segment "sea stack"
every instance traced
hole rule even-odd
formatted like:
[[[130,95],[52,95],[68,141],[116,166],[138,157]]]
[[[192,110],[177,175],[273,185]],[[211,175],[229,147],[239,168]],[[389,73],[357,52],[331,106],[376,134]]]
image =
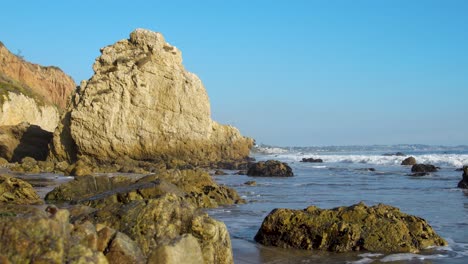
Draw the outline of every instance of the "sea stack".
[[[97,58],[93,66],[94,74],[88,81],[83,81],[54,135],[51,151],[51,159],[73,162],[82,157],[99,162],[109,162],[122,157],[138,160],[165,160],[175,158],[195,165],[230,160],[242,160],[248,156],[254,140],[242,136],[236,128],[218,124],[211,119],[209,99],[206,91],[201,81],[196,75],[185,70],[180,50],[166,42],[162,34],[143,29],[137,29],[130,34],[130,38],[119,41],[114,44],[101,49],[101,56]]]

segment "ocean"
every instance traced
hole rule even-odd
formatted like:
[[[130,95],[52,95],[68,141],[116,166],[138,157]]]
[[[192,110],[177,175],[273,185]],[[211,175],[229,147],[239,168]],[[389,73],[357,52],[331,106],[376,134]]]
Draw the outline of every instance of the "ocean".
[[[293,169],[295,176],[283,178],[267,177],[252,177],[240,175],[215,176],[217,182],[235,188],[248,203],[225,207],[207,210],[210,215],[226,224],[231,234],[235,263],[426,263],[468,263],[468,191],[457,188],[457,183],[462,179],[462,171],[455,171],[468,163],[468,146],[448,147],[444,146],[408,145],[380,146],[310,147],[280,148],[276,147],[257,147],[252,156],[258,161],[272,159],[287,162]],[[417,254],[383,254],[376,252],[331,253],[327,252],[296,250],[265,247],[255,243],[253,239],[263,220],[269,212],[276,208],[304,209],[312,204],[321,208],[331,208],[355,204],[362,201],[368,205],[382,203],[398,207],[403,212],[424,218],[438,234],[448,241],[448,246],[427,249]],[[408,156],[414,156],[418,163],[428,163],[440,167],[438,171],[426,176],[410,176],[411,166],[400,166],[401,161]],[[323,159],[324,163],[304,163],[299,161],[310,157]],[[257,186],[248,186],[243,183],[252,180],[257,181]],[[391,155],[400,152],[405,156]],[[231,175],[236,172],[228,171]]]

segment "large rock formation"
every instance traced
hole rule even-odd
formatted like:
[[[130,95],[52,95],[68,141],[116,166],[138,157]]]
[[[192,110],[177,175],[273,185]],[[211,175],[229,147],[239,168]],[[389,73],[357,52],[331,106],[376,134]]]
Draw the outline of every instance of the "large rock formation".
[[[76,85],[72,78],[56,67],[51,66],[45,67],[35,64],[27,62],[22,58],[13,54],[0,42],[0,73],[5,77],[13,80],[28,88],[44,100],[48,105],[57,105],[60,109],[64,109],[67,104],[69,95],[75,90]]]
[[[120,157],[127,157],[137,160],[149,160],[166,159],[173,157],[198,165],[202,162],[214,162],[222,160],[238,160],[247,157],[253,140],[241,136],[238,130],[233,127],[221,125],[211,120],[209,100],[205,89],[197,76],[186,71],[183,65],[180,51],[166,42],[161,34],[142,29],[138,29],[130,34],[130,39],[122,40],[110,46],[103,48],[93,67],[95,74],[90,80],[83,82],[59,128],[54,136],[52,153],[55,159],[73,161],[82,156],[99,161],[107,162]]]
[[[422,249],[432,246],[438,246],[447,245],[446,241],[437,235],[432,228],[424,219],[403,213],[397,208],[381,204],[369,207],[362,203],[347,207],[342,207],[326,210],[311,206],[303,210],[275,209],[265,218],[260,229],[254,239],[261,244],[286,248],[296,248],[310,250],[314,249],[338,252],[356,251],[391,252],[417,252]]]

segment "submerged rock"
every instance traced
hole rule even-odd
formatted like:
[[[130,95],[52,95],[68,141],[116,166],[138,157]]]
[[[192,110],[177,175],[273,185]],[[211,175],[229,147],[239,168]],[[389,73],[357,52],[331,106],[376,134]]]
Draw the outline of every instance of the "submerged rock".
[[[417,162],[415,158],[411,156],[412,157],[409,157],[405,159],[401,162],[401,165],[413,165],[417,164]]]
[[[385,252],[417,252],[422,249],[432,246],[442,246],[447,244],[445,240],[438,236],[431,227],[424,219],[402,213],[398,208],[381,204],[369,207],[362,203],[347,207],[340,207],[327,210],[311,206],[303,210],[279,209],[273,210],[264,220],[261,227],[255,237],[256,241],[264,245],[288,248],[294,248],[311,250],[316,249],[337,252],[360,251]]]
[[[317,159],[311,158],[302,158],[301,162],[317,163],[322,163],[323,161],[322,159],[318,158]]]
[[[42,204],[42,201],[32,186],[28,183],[22,180],[6,174],[0,174],[0,204],[4,203],[11,204]]]
[[[462,179],[458,184],[458,188],[468,189],[468,166],[464,166],[463,168],[463,172]]]
[[[289,177],[294,175],[292,170],[290,166],[286,163],[274,160],[269,160],[267,161],[262,161],[252,164],[249,168],[247,172],[248,177],[249,176],[270,176],[285,177]]]
[[[197,76],[186,71],[182,63],[181,51],[167,43],[161,34],[138,28],[130,34],[130,38],[103,48],[93,67],[95,75],[87,81],[82,82],[78,93],[74,95],[73,101],[55,133],[51,150],[52,158],[74,162],[80,157],[86,157],[91,160],[110,163],[115,159],[126,157],[136,160],[162,160],[167,161],[175,158],[193,165],[203,165],[225,160],[246,160],[254,140],[242,136],[236,128],[219,124],[211,120],[209,100],[205,89]]]
[[[385,153],[381,155],[383,156],[407,156],[403,153],[401,152],[397,152],[395,153]]]

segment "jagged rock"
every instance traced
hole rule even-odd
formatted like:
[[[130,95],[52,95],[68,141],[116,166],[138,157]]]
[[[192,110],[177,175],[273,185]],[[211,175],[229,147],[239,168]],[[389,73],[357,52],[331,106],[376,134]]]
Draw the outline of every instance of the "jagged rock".
[[[437,235],[431,227],[424,219],[402,213],[398,208],[381,204],[369,207],[361,203],[348,207],[342,207],[326,210],[311,206],[303,210],[279,209],[273,210],[264,220],[261,227],[255,237],[256,241],[264,245],[281,247],[286,248],[313,249],[337,252],[359,251],[386,252],[417,252],[422,249],[432,246],[440,246],[447,245],[446,241]]]
[[[55,169],[55,164],[53,162],[47,161],[38,161],[37,164],[41,172],[50,173],[54,171]]]
[[[6,79],[12,84],[17,86],[21,85],[23,89],[28,89],[30,93],[34,93],[49,105],[57,105],[60,109],[64,109],[67,104],[69,95],[75,90],[76,85],[72,78],[55,66],[45,67],[25,61],[24,59],[13,54],[0,42],[0,72],[1,76],[0,81]],[[26,112],[24,108],[19,108],[20,111]]]
[[[413,165],[417,164],[417,162],[415,158],[411,156],[412,157],[409,157],[405,159],[401,162],[401,165]]]
[[[190,234],[185,234],[180,237],[176,239],[169,244],[160,246],[153,250],[150,255],[148,259],[148,263],[169,264],[189,263],[196,264],[204,264],[203,255],[199,244],[197,240]]]
[[[458,184],[458,188],[468,189],[468,166],[464,166],[463,168],[463,172],[462,179]]]
[[[73,232],[74,226],[69,223],[69,215],[67,210],[50,210],[51,214],[36,207],[14,205],[16,206],[4,206],[0,207],[0,223],[2,234],[0,241],[0,256],[7,260],[2,263],[94,263],[108,263],[104,255],[89,246],[88,236],[78,236]]]
[[[301,162],[305,162],[316,163],[322,163],[323,161],[324,160],[317,158],[319,159],[309,158],[302,158]]]
[[[126,234],[135,241],[144,254],[147,255],[160,246],[170,244],[184,234],[191,234],[197,239],[201,249],[205,263],[233,263],[233,261],[230,238],[226,226],[222,223],[211,218],[206,214],[199,211],[192,205],[186,202],[183,198],[173,194],[165,194],[156,199],[142,200],[136,200],[123,204],[115,203],[99,210],[89,215],[85,220],[93,221],[97,224],[101,224],[120,231]],[[195,254],[192,252],[186,252],[186,254]]]
[[[46,160],[49,150],[48,145],[52,138],[52,133],[46,131],[35,125],[31,125],[27,123],[21,123],[15,126],[6,126],[0,127],[0,156],[11,162],[19,162],[25,157],[31,157],[37,160]]]
[[[0,204],[4,203],[13,204],[42,204],[42,201],[32,186],[28,183],[20,179],[11,176],[6,174],[0,174]]]
[[[431,172],[436,172],[438,168],[433,165],[429,164],[416,164],[412,166],[411,171],[414,173],[410,175],[413,176],[423,176],[427,175]]]
[[[141,250],[133,240],[126,235],[120,232],[116,232],[115,236],[111,240],[109,244],[105,250],[105,255],[109,262],[117,264],[138,263],[144,263],[146,259]]]
[[[248,177],[249,176],[270,176],[287,177],[292,176],[294,175],[292,170],[290,166],[286,163],[274,160],[269,160],[267,161],[262,161],[252,164],[249,168],[247,172]]]
[[[244,160],[248,155],[253,141],[240,135],[239,131],[234,127],[221,125],[211,120],[209,103],[206,91],[198,77],[184,69],[180,51],[166,42],[161,34],[142,29],[138,29],[130,34],[130,39],[120,41],[101,50],[101,55],[96,61],[93,67],[95,75],[86,82],[82,82],[78,93],[74,95],[73,102],[54,135],[51,156],[58,160],[73,162],[84,156],[96,161],[109,163],[118,158],[127,157],[136,160],[168,160],[175,158],[194,165],[210,164],[222,160]]]

